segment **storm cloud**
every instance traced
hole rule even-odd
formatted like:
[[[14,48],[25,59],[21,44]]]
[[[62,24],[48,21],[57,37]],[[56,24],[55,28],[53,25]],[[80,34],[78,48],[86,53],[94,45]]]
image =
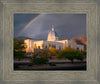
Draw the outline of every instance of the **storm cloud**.
[[[86,14],[41,14],[38,18],[37,16],[40,14],[14,14],[14,37],[24,36],[27,37],[31,38],[46,39],[49,32],[49,30],[50,32],[53,24],[55,29],[55,30],[60,38],[70,38],[80,35],[86,35]],[[35,18],[36,16],[37,18],[34,21],[23,30],[23,29],[31,20]]]

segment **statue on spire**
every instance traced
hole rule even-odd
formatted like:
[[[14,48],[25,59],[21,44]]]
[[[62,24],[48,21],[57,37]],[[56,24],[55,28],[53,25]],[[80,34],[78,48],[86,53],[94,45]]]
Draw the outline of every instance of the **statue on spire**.
[[[54,25],[52,25],[52,31],[54,31]]]

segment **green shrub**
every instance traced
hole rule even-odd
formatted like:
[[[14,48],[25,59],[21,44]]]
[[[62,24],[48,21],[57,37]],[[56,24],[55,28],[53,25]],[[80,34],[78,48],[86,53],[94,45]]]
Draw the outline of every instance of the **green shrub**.
[[[14,38],[14,43],[13,41],[14,45],[14,59],[18,59],[19,60],[27,58],[26,57],[26,52],[23,50],[25,50],[25,46],[27,45],[23,44],[25,43],[18,40],[19,39]]]
[[[44,64],[48,63],[48,59],[44,57],[39,57],[41,58],[33,58],[31,61],[32,63],[37,64]]]
[[[77,58],[75,59],[83,61],[84,57],[81,55],[79,55],[75,57]]]
[[[19,60],[27,58],[26,57],[25,52],[23,51],[14,51],[14,59],[18,59]]]
[[[79,50],[69,49],[64,49],[66,50],[61,50],[56,57],[59,59],[67,59],[71,61],[73,64],[73,60],[76,59],[81,60],[81,62],[84,58],[82,56],[81,52]]]
[[[55,48],[51,48],[50,47],[49,52],[53,54],[51,55],[56,55],[58,52],[59,51]]]

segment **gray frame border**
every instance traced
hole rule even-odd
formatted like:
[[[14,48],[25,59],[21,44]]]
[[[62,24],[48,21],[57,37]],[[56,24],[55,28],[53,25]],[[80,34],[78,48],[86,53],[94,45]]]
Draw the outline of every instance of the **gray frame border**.
[[[82,84],[81,83],[85,84],[86,82],[86,84],[93,83],[100,83],[99,80],[100,76],[99,78],[100,71],[98,70],[100,70],[98,66],[99,66],[99,54],[100,56],[99,51],[100,47],[99,46],[100,39],[99,38],[99,31],[100,27],[99,22],[99,8],[98,3],[94,1],[92,2],[82,2],[78,1],[74,3],[74,2],[69,2],[63,1],[65,2],[60,3],[56,1],[57,2],[52,2],[52,3],[47,1],[41,2],[42,1],[37,2],[37,1],[34,2],[30,1],[18,2],[14,1],[12,2],[2,1],[1,4],[1,8],[2,12],[1,17],[1,28],[2,32],[1,37],[2,40],[1,51],[2,54],[0,60],[1,58],[1,65],[2,69],[1,67],[2,79],[3,83],[27,83],[27,82],[32,83],[38,83],[42,84],[43,82],[43,84],[50,83],[55,83],[59,84],[60,82],[60,84],[65,83],[73,84],[74,83],[78,83]],[[10,52],[12,54],[13,54],[11,50],[12,50],[13,50],[11,44],[14,42],[11,40],[13,37],[13,31],[12,27],[13,27],[12,21],[13,19],[12,14],[16,12],[17,9],[17,11],[22,12],[21,10],[19,11],[18,8],[19,10],[18,4],[26,4],[25,6],[28,7],[27,4],[30,3],[36,5],[37,4],[39,5],[43,3],[48,4],[48,3],[52,5],[53,4],[58,4],[56,3],[60,4],[60,5],[56,7],[59,7],[62,3],[63,5],[67,3],[73,4],[72,3],[75,5],[74,8],[73,6],[72,9],[73,10],[73,8],[76,10],[78,8],[76,7],[75,3],[82,4],[80,3],[88,4],[88,5],[87,9],[88,8],[86,12],[88,17],[90,17],[88,20],[87,18],[87,29],[88,27],[87,31],[88,35],[87,33],[88,41],[88,45],[92,45],[92,44],[96,43],[96,47],[95,45],[94,47],[93,46],[88,48],[88,54],[89,52],[88,56],[92,55],[92,57],[93,58],[88,58],[88,60],[89,62],[95,60],[96,60],[96,64],[95,62],[88,63],[89,65],[87,73],[91,76],[89,76],[91,80],[80,80],[79,78],[73,81],[71,80],[62,80],[64,79],[59,80],[43,80],[43,79],[39,81],[39,79],[37,80],[28,80],[26,81],[25,78],[22,80],[18,80],[12,81],[14,80],[12,76],[16,76],[17,78],[21,76],[16,75],[22,73],[26,74],[27,73],[22,71],[20,72],[14,72],[12,68],[12,60],[11,58],[12,56],[5,58],[5,54],[6,55]],[[82,73],[85,74],[87,74],[84,72],[79,71],[79,73],[78,74],[76,70],[74,74],[78,76],[77,77],[81,75]],[[42,73],[43,76],[43,73],[46,74],[48,73],[41,72],[40,70],[40,72],[32,73],[33,74],[37,75],[38,73],[38,77]],[[71,11],[67,9],[68,12],[67,13],[77,13],[77,11],[72,11]],[[95,38],[96,36],[94,43],[89,42],[92,40],[93,42],[94,38],[90,37],[93,36],[93,34]],[[64,8],[63,11],[57,10],[55,11],[58,11],[54,13],[56,13],[63,12],[64,14]],[[51,74],[49,71],[48,74],[48,76],[45,76],[49,79]],[[28,10],[24,9],[23,13],[26,12],[26,13],[29,12]],[[96,14],[91,11],[94,11],[95,7],[98,10],[95,10]],[[90,26],[92,30],[91,29],[92,34],[90,33],[88,33],[90,30]],[[89,5],[91,3],[95,5],[89,6]],[[60,74],[58,73],[57,74],[61,75],[61,73],[63,73],[63,71],[61,71]],[[67,76],[63,74],[63,75],[61,76],[65,77]],[[8,66],[4,65],[7,64],[10,63]],[[94,74],[89,73],[90,72],[96,73]],[[52,11],[50,13],[54,12],[53,8]],[[91,48],[94,48],[95,47],[95,51],[94,49],[89,49]],[[89,16],[92,14],[93,17]],[[5,47],[7,46],[8,46],[6,50]],[[96,59],[93,56],[95,56],[96,54]],[[94,54],[91,52],[95,52],[95,54]],[[92,71],[90,69],[90,68],[94,70]],[[70,72],[68,72],[72,74],[74,73]],[[43,8],[42,10],[39,12],[42,12]],[[10,47],[11,49],[10,51],[9,49]],[[96,68],[96,70],[94,69],[92,68]],[[85,77],[89,77],[87,76],[89,75],[85,76]],[[92,25],[88,25],[88,24],[90,24]],[[10,44],[7,43],[11,42],[10,43]],[[96,66],[96,67],[93,66],[97,65]],[[33,77],[32,74],[31,77]],[[46,7],[48,8],[47,5]],[[32,13],[34,12],[33,10]],[[35,11],[38,12],[40,11]],[[89,20],[94,20],[92,21]],[[94,29],[95,26],[95,31]],[[54,78],[55,79],[56,75]],[[34,7],[36,6],[32,6]],[[40,10],[39,8],[38,10]],[[81,11],[80,13],[82,13]],[[9,31],[8,29],[9,27]],[[92,63],[92,65],[90,64]],[[30,73],[29,71],[28,73]],[[14,7],[15,6],[17,7]],[[84,6],[83,7],[84,9]],[[96,18],[95,16],[96,15]],[[5,63],[4,62],[5,60]],[[6,69],[8,70],[5,70]]]

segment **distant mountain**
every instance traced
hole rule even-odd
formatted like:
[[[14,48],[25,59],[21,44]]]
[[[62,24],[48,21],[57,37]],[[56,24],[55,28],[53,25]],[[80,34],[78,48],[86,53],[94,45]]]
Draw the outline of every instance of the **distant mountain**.
[[[37,41],[38,40],[42,40],[44,39],[39,39],[26,37],[22,36],[18,37],[14,37],[17,39],[23,42],[24,40],[29,39]]]
[[[79,36],[74,37],[70,40],[72,40],[74,44],[82,44],[86,45],[87,44],[86,37],[87,36],[81,35]]]
[[[21,36],[19,37],[14,37],[17,39],[21,41],[24,41],[26,39],[30,39],[32,38]]]

